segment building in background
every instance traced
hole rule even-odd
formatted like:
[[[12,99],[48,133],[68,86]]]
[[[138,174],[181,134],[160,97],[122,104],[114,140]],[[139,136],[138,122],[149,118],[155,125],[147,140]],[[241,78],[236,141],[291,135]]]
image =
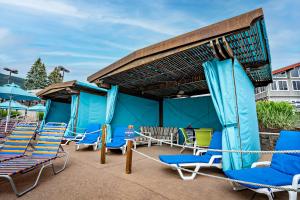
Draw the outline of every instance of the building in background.
[[[294,105],[295,105],[298,110],[300,111],[300,62],[295,64],[275,70],[272,72],[273,76],[273,83],[269,84],[268,86],[256,88],[255,90],[256,96],[256,100],[284,101],[289,102]]]

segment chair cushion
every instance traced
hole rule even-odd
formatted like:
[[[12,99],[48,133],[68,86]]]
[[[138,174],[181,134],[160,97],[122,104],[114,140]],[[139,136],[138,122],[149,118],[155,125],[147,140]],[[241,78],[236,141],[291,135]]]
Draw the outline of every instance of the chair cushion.
[[[281,172],[291,175],[300,174],[300,154],[298,153],[291,153],[289,154],[274,154],[272,160],[271,167]],[[280,136],[276,144],[275,150],[300,150],[300,132],[296,131],[280,131]]]
[[[220,131],[215,131],[210,142],[209,149],[216,149],[221,150],[222,148],[222,132]],[[209,151],[205,154],[212,155],[220,155],[223,153],[221,152]]]
[[[231,170],[225,171],[225,173],[229,178],[234,179],[251,182],[263,184],[276,186],[280,186],[291,185],[292,183],[293,176],[286,174],[283,173],[270,167],[265,167],[261,168],[260,167],[256,168],[250,168],[239,170]],[[242,184],[248,187],[253,189],[257,189],[261,187],[250,185]]]
[[[194,163],[207,163],[210,161],[211,155],[206,154],[202,156],[190,155],[160,155],[159,158],[162,162],[169,164],[177,164]],[[215,163],[219,163],[220,161],[220,159],[217,159],[213,162]]]
[[[114,131],[113,132],[112,138],[125,138],[125,133],[127,129],[127,127],[123,126],[119,126],[121,127],[115,127]]]
[[[115,139],[111,142],[106,144],[106,147],[109,148],[119,148],[125,145],[126,143],[126,141],[125,140],[121,140]]]
[[[94,144],[96,141],[97,143],[97,141],[100,136],[98,133],[94,133],[92,134],[85,134],[82,140],[79,141],[78,144]]]
[[[100,130],[101,129],[101,125],[99,124],[89,124],[85,131],[87,133],[89,133]]]

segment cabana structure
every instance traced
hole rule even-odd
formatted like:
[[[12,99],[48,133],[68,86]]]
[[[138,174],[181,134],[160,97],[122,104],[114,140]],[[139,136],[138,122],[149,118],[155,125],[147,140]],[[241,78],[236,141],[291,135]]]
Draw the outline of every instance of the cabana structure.
[[[89,124],[102,124],[105,122],[106,104],[106,96],[107,90],[88,83],[85,83],[77,81],[71,81],[67,82],[61,83],[51,85],[40,91],[37,95],[42,98],[46,100],[46,109],[44,117],[42,122],[41,127],[48,122],[63,122],[69,124],[65,135],[68,136],[74,135],[75,131],[81,133],[87,128]]]
[[[218,130],[222,130],[222,149],[227,150],[260,150],[258,126],[257,121],[254,90],[255,87],[265,86],[272,81],[269,49],[263,13],[261,8],[241,15],[170,39],[136,51],[88,77],[88,81],[96,83],[102,88],[111,89],[118,87],[120,93],[115,101],[115,111],[112,118],[112,124],[118,124],[121,120],[124,124],[132,124],[136,127],[143,125],[149,121],[149,125],[186,127],[189,123],[196,127],[211,127]],[[248,167],[259,158],[259,154],[223,153],[223,170],[238,169]],[[142,119],[142,124],[130,116]],[[123,101],[127,103],[123,107],[118,103]]]

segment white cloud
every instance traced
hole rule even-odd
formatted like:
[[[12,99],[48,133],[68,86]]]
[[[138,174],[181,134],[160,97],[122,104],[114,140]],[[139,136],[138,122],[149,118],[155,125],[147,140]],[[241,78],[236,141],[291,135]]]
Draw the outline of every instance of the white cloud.
[[[0,26],[0,40],[4,40],[5,38],[9,36],[9,30],[5,28],[1,28]]]
[[[41,13],[41,14],[48,13],[73,17],[84,18],[88,17],[87,16],[86,14],[79,11],[79,9],[69,4],[65,3],[61,1],[35,0],[0,0],[0,4],[8,5],[26,9],[33,10],[32,9]]]
[[[49,14],[68,17],[75,17],[77,21],[78,19],[94,21],[94,22],[103,23],[119,24],[124,25],[138,27],[143,29],[152,31],[158,33],[168,35],[176,35],[183,30],[178,27],[172,25],[172,22],[179,21],[184,21],[187,17],[191,21],[199,21],[198,19],[194,20],[191,16],[187,16],[175,11],[169,12],[168,10],[168,16],[157,19],[145,19],[144,15],[134,16],[114,5],[105,6],[99,4],[99,7],[94,8],[72,4],[65,1],[51,0],[52,1],[44,0],[0,0],[0,4],[18,8],[23,10],[28,11],[32,14],[44,15],[48,13]],[[181,17],[177,18],[174,18],[176,15]],[[74,24],[69,21],[68,22],[70,24]],[[79,22],[75,21],[76,23],[79,24]],[[65,22],[66,20],[61,21]]]
[[[41,52],[41,55],[55,56],[70,57],[75,57],[86,58],[103,59],[112,60],[116,59],[116,57],[108,56],[96,55],[83,53],[79,53],[67,51],[51,51],[47,52]]]

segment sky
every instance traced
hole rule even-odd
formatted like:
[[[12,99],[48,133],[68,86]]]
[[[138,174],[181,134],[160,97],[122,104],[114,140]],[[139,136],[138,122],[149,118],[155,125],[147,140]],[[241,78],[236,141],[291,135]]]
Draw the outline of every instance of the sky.
[[[92,74],[135,50],[161,41],[243,13],[258,8],[262,7],[264,11],[267,31],[269,40],[273,69],[283,67],[300,61],[300,1],[294,0],[200,0],[87,0],[0,0],[0,73],[5,73],[1,68],[10,67],[18,69],[20,77],[25,77],[34,61],[40,57],[45,64],[49,73],[56,66],[61,65],[69,69],[70,73],[66,74],[65,80],[77,80],[86,81],[87,76]]]

